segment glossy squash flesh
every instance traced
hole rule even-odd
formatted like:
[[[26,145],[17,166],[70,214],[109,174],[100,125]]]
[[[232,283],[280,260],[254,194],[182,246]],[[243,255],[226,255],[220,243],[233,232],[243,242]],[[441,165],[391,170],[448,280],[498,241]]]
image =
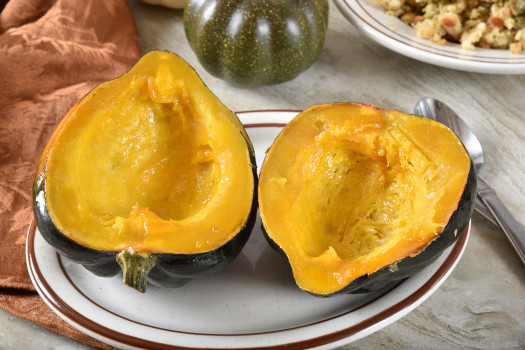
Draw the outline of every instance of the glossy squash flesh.
[[[91,92],[70,111],[47,146],[37,171],[37,196],[39,182],[45,182],[45,212],[61,234],[82,246],[97,251],[121,252],[126,251],[145,257],[151,254],[186,255],[206,254],[222,247],[243,231],[252,230],[245,225],[254,215],[254,189],[256,185],[255,166],[252,146],[239,120],[210,92],[190,66],[179,57],[169,52],[153,52],[144,56],[131,71],[119,78],[101,85]]]
[[[473,205],[472,184],[468,186],[468,201],[462,201],[471,168],[471,160],[456,135],[443,125],[431,120],[388,110],[382,110],[373,106],[347,103],[316,106],[301,113],[285,127],[267,153],[261,172],[259,186],[259,206],[264,227],[270,241],[286,254],[293,271],[295,280],[301,288],[316,295],[329,295],[343,291],[350,292],[358,290],[373,282],[375,272],[421,253],[441,234],[459,205],[467,206],[467,218],[463,213],[461,220],[453,223],[462,232],[471,214]],[[439,254],[460,235],[456,234],[440,246]],[[391,281],[397,278],[393,267],[385,280]],[[406,276],[406,270],[396,274]]]

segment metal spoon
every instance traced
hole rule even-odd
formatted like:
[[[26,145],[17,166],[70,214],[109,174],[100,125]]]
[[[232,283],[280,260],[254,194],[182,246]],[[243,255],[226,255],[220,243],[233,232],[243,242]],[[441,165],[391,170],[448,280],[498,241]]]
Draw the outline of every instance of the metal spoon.
[[[516,221],[501,201],[492,188],[478,176],[476,209],[484,216],[488,218],[492,218],[501,228],[518,254],[523,263],[525,264],[525,227]],[[478,173],[484,163],[484,155],[482,147],[480,143],[474,134],[465,123],[452,109],[442,102],[432,98],[427,97],[418,101],[414,109],[414,114],[419,115],[436,120],[446,125],[452,129],[460,139],[468,152]]]
[[[475,166],[477,172],[479,172],[484,163],[484,153],[481,145],[476,137],[466,125],[462,122],[458,124],[458,116],[447,106],[441,102],[435,99],[426,97],[428,98],[423,98],[417,102],[414,108],[414,114],[438,121],[450,127],[458,136],[463,143],[471,145],[467,150]],[[494,225],[499,227],[499,225],[491,212],[478,196],[476,199],[475,207],[476,211]]]

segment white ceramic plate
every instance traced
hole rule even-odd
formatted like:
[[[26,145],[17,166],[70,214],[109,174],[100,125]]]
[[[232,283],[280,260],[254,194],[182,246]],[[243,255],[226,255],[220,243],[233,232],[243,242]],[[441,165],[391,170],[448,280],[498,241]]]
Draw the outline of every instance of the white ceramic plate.
[[[386,326],[408,313],[430,296],[451,273],[466,247],[469,234],[469,227],[455,244],[445,252],[435,263],[416,275],[405,280],[389,291],[358,295],[341,295],[329,298],[319,298],[299,290],[294,283],[290,270],[285,259],[272,250],[262,236],[259,218],[254,232],[240,255],[222,271],[212,276],[194,280],[182,288],[174,289],[159,288],[149,285],[145,295],[123,285],[121,277],[105,278],[96,277],[80,266],[60,257],[42,237],[33,221],[27,237],[27,258],[29,273],[38,292],[50,308],[74,327],[102,341],[121,348],[178,349],[245,349],[249,348],[282,349],[333,348],[361,338]],[[265,152],[284,125],[296,115],[298,111],[253,111],[238,113],[248,132],[256,151],[257,164],[262,164]]]
[[[396,17],[386,15],[382,7],[373,0],[334,0],[337,6],[348,19],[374,41],[396,52],[412,58],[418,60],[440,66],[460,70],[484,73],[505,74],[525,74],[525,51],[518,54],[511,54],[509,50],[490,49],[462,50],[459,45],[450,42],[445,45],[439,45],[417,37],[415,30]]]

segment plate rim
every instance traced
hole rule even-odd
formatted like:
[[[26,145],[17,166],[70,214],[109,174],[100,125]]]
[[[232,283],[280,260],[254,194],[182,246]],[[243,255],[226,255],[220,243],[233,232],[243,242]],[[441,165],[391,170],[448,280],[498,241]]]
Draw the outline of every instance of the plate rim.
[[[438,45],[428,40],[417,38],[414,30],[414,35],[410,37],[397,32],[394,28],[388,28],[378,19],[368,13],[368,5],[366,1],[360,0],[334,0],[336,6],[343,15],[361,31],[377,43],[393,51],[413,59],[426,63],[430,63],[434,65],[457,70],[493,74],[525,74],[525,53],[513,54],[507,49],[483,49],[477,48],[473,51],[461,49],[458,44],[448,42],[444,45]],[[487,57],[482,61],[475,51],[485,54],[489,53],[493,55],[499,52],[505,53],[500,57]],[[386,34],[369,21],[374,21],[385,28],[391,35]],[[363,18],[359,10],[364,11],[369,18]],[[385,18],[397,18],[384,14]],[[405,26],[409,26],[400,20],[396,19]]]
[[[450,249],[449,254],[433,274],[417,289],[394,304],[371,316],[341,329],[314,337],[288,343],[275,344],[256,347],[266,349],[299,349],[320,347],[339,342],[360,335],[356,340],[376,331],[392,323],[405,315],[421,304],[425,300],[446,280],[459,261],[466,247],[470,233],[470,221],[463,233]],[[109,328],[85,316],[80,312],[74,309],[56,293],[46,280],[41,271],[37,260],[35,248],[36,222],[33,217],[27,234],[26,245],[26,261],[30,277],[37,291],[46,304],[59,316],[72,326],[87,334],[106,343],[135,348],[178,349],[196,349],[196,348],[157,342],[123,333],[117,330]],[[290,329],[279,329],[248,334],[244,333],[234,334],[198,334],[202,336],[234,337],[287,332]],[[289,113],[298,113],[300,110],[284,109],[268,109],[235,112],[238,114]],[[291,329],[303,328],[345,316],[363,306],[359,306],[352,310],[324,319],[296,327]],[[244,123],[253,127],[282,127],[286,123]],[[372,303],[386,295],[382,294],[366,304]],[[243,349],[246,347],[227,347],[237,349]],[[56,253],[60,262],[60,255]],[[61,264],[61,270],[65,271]]]

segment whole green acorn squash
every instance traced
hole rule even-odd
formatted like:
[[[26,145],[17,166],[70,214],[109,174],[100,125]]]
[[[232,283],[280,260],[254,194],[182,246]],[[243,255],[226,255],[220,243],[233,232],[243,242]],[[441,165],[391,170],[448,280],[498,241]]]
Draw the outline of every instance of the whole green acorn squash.
[[[299,0],[295,1],[277,0],[190,0],[184,9],[184,23],[187,39],[204,68],[213,75],[231,82],[236,85],[249,87],[281,83],[292,79],[312,65],[318,59],[323,47],[327,28],[329,4],[327,0]]]
[[[39,161],[33,188],[33,206],[38,228],[44,238],[61,254],[100,276],[113,276],[122,269],[125,284],[145,292],[147,282],[160,286],[178,287],[196,277],[214,272],[222,268],[237,256],[248,239],[255,222],[257,207],[256,193],[257,175],[253,147],[239,119],[213,95],[196,73],[181,57],[169,52],[155,51],[147,54],[127,73],[118,78],[100,85],[82,99],[64,118],[49,141]]]
[[[468,225],[475,203],[477,178],[474,166],[461,142],[450,129],[433,120],[367,105],[350,103],[335,103],[315,106],[300,113],[284,128],[267,152],[259,178],[259,209],[266,238],[275,249],[286,256],[291,266],[296,283],[302,289],[317,296],[373,291],[393,285],[401,279],[415,274],[436,260],[444,250],[456,241]]]

